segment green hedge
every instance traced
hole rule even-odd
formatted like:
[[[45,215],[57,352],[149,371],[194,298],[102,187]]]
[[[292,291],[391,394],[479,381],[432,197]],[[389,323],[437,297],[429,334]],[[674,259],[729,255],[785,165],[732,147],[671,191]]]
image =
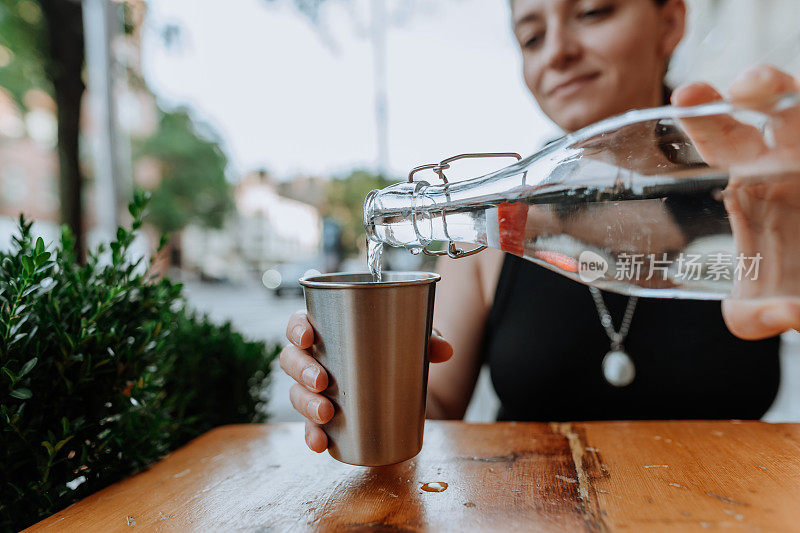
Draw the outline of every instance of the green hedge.
[[[21,218],[11,251],[0,253],[0,530],[21,529],[150,464],[182,444],[217,425],[264,420],[266,415],[262,400],[272,362],[280,348],[246,340],[228,324],[216,325],[186,309],[181,285],[164,278],[156,279],[147,274],[148,263],[129,260],[129,248],[141,223],[147,199],[140,194],[131,205],[132,231],[119,228],[115,242],[93,251],[83,266],[74,258],[72,236],[65,230],[54,256],[45,249],[44,241],[31,237],[31,223]]]

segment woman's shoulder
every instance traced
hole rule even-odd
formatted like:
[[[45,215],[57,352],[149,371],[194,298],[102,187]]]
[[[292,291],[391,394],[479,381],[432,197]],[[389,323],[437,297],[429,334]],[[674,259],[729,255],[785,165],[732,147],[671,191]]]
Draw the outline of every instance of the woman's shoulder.
[[[441,282],[442,288],[457,287],[460,292],[466,289],[473,289],[479,292],[481,302],[486,312],[491,308],[504,259],[505,253],[492,248],[487,248],[480,253],[464,258],[452,259],[445,256],[438,260],[436,269],[442,276]],[[455,243],[460,248],[472,248],[475,244],[463,243]]]
[[[477,255],[478,261],[477,265],[479,278],[481,282],[482,295],[488,310],[492,306],[499,278],[506,255],[506,253],[492,248],[488,248]]]

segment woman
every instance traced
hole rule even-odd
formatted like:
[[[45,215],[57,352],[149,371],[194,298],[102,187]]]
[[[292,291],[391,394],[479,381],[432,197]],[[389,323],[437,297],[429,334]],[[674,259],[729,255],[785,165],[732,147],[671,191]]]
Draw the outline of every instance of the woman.
[[[427,417],[461,419],[469,403],[481,365],[487,363],[502,404],[499,419],[551,420],[695,418],[759,418],[773,401],[779,381],[778,338],[752,342],[733,337],[724,324],[719,305],[713,302],[647,299],[634,299],[611,293],[591,294],[586,287],[512,255],[490,249],[470,258],[440,261],[435,316],[438,332],[431,340],[430,361],[438,364],[430,368]],[[525,83],[544,112],[567,133],[630,109],[659,106],[669,98],[662,80],[670,57],[684,33],[685,7],[683,0],[515,0],[511,3],[515,35],[521,48]],[[333,406],[321,393],[329,383],[324,369],[305,351],[313,342],[313,332],[302,312],[291,317],[286,333],[291,343],[281,353],[281,367],[297,381],[289,396],[295,408],[308,418],[305,442],[318,453],[327,448],[327,437],[319,426],[333,416]],[[774,317],[760,308],[725,302],[733,331],[749,339],[769,337],[791,326],[798,308],[791,303],[771,307]],[[611,343],[601,322],[610,316],[613,332],[625,337],[625,345],[636,366],[636,378],[625,386],[615,386],[602,374],[600,362]],[[780,92],[796,82],[770,69],[739,81],[739,96]],[[680,89],[672,96],[675,105],[690,105],[719,99],[719,95],[706,85],[692,85]],[[692,123],[698,133],[715,128],[712,122]]]

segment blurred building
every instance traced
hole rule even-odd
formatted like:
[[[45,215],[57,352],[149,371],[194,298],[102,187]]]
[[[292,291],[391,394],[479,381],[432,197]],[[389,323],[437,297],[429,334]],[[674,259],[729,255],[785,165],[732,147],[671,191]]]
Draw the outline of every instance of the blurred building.
[[[55,105],[48,95],[40,91],[27,100],[32,106],[24,112],[6,91],[0,89],[0,215],[15,218],[22,212],[29,218],[54,222],[58,220],[58,191],[57,182],[58,164],[55,150]]]
[[[142,29],[147,11],[145,0],[126,0],[112,11],[125,26],[112,28],[108,44],[111,61],[107,74],[110,79],[112,96],[110,108],[104,108],[102,99],[92,98],[91,77],[82,104],[81,131],[84,142],[87,174],[95,174],[94,178],[85,184],[85,213],[89,220],[86,226],[90,228],[89,243],[96,241],[102,232],[96,227],[98,222],[98,199],[110,198],[99,187],[109,187],[109,180],[113,180],[117,207],[117,223],[125,223],[128,217],[125,207],[131,197],[134,188],[153,189],[161,180],[160,168],[150,160],[133,161],[132,140],[146,138],[155,133],[158,127],[159,110],[156,97],[145,83],[142,62]],[[96,163],[108,154],[102,154],[105,146],[110,147],[112,163],[110,168]],[[109,112],[113,115],[111,132],[104,129],[103,121]],[[102,174],[110,171],[114,176],[105,180],[97,179]],[[103,135],[111,135],[111,139],[102,140]],[[87,70],[98,66],[87,64]],[[99,235],[92,236],[93,228]]]
[[[281,196],[299,201],[314,206],[323,212],[329,180],[320,177],[299,175],[294,177],[290,180],[281,182],[277,184],[277,189]]]
[[[322,233],[322,220],[317,209],[310,204],[282,196],[278,193],[278,188],[265,170],[248,173],[235,189],[235,199],[238,216],[238,229],[236,240],[243,258],[252,265],[261,268],[280,262],[307,260],[317,257],[320,252]]]
[[[125,0],[125,13],[128,32],[117,35],[112,45],[116,64],[116,75],[126,81],[117,87],[117,120],[120,127],[128,137],[146,137],[155,132],[158,126],[158,110],[156,98],[146,85],[143,75],[142,56],[142,29],[147,9],[145,0]]]
[[[15,233],[18,218],[21,213],[28,219],[37,221],[34,231],[50,242],[58,238],[59,232],[58,162],[55,150],[56,130],[55,105],[47,93],[36,90],[29,91],[25,98],[27,110],[21,109],[10,94],[0,87],[0,249],[7,249],[11,243],[11,235]]]
[[[28,218],[36,221],[35,231],[51,241],[58,237],[60,220],[58,156],[56,150],[57,132],[56,105],[51,96],[40,89],[31,89],[23,97],[24,109],[7,92],[0,87],[0,247],[8,246],[17,218],[21,212]],[[161,178],[159,169],[147,161],[143,162],[134,179],[130,143],[131,137],[144,137],[153,133],[158,125],[158,110],[155,97],[143,82],[141,60],[141,28],[146,9],[144,0],[125,0],[125,9],[129,29],[128,33],[120,31],[112,39],[115,119],[119,135],[116,158],[120,163],[120,184],[128,199],[134,182],[146,188],[153,188]],[[92,174],[91,146],[96,134],[96,122],[88,90],[83,97],[80,122],[81,134],[86,143],[81,156],[85,177],[83,189],[84,211],[83,215],[89,244],[96,243],[98,237],[95,233],[96,221],[95,183]]]
[[[180,244],[181,268],[198,273],[202,278],[232,281],[241,281],[252,271],[259,273],[271,266],[281,263],[306,263],[315,265],[323,259],[323,220],[315,206],[281,195],[278,186],[266,171],[249,172],[234,189],[235,213],[221,229],[216,230],[190,225],[181,232]]]

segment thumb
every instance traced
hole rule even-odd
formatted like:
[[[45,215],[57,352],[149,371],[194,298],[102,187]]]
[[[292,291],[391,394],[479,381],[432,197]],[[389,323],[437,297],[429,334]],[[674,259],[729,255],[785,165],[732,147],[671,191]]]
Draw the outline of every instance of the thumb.
[[[723,317],[730,331],[736,336],[746,340],[757,340],[777,335],[789,330],[800,328],[800,298],[778,297],[774,298],[754,299],[728,299],[723,301],[722,308]]]
[[[429,345],[429,361],[432,363],[440,363],[449,360],[452,356],[454,351],[452,345],[439,334],[435,332],[431,334]]]

